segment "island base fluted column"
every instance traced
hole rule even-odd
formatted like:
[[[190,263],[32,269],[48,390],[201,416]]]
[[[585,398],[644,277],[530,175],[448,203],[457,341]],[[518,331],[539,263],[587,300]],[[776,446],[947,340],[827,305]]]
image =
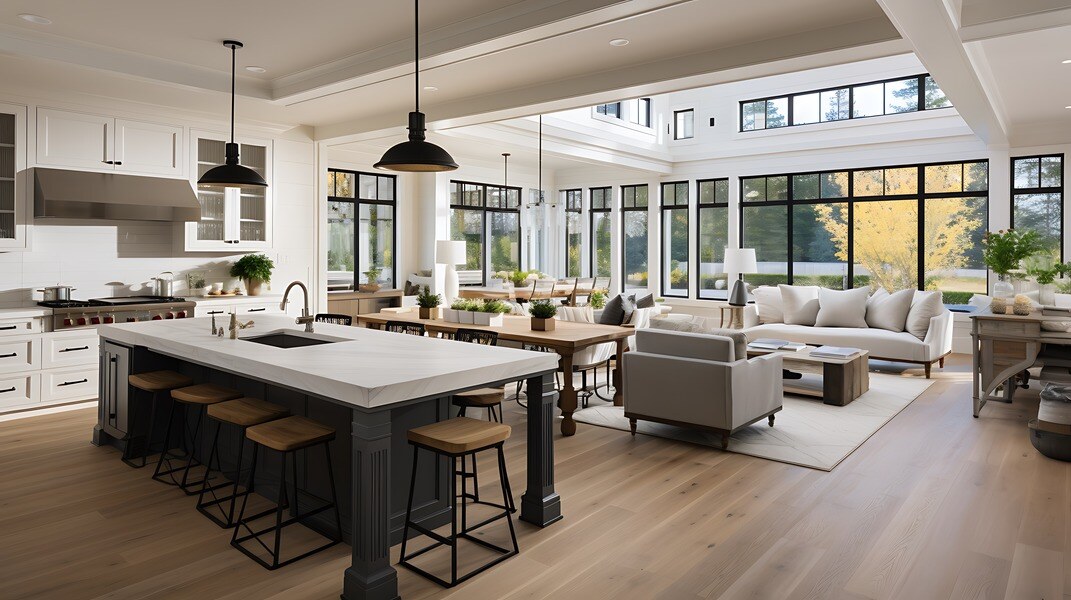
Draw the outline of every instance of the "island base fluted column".
[[[352,468],[351,535],[352,553],[351,566],[345,570],[342,600],[399,600],[397,574],[390,562],[390,535],[391,423],[389,411],[365,413],[354,410],[352,414]]]
[[[521,520],[543,527],[562,519],[560,499],[554,488],[554,457],[553,446],[554,412],[556,407],[557,395],[554,389],[554,373],[529,378],[526,382],[527,402],[527,488],[521,500]]]

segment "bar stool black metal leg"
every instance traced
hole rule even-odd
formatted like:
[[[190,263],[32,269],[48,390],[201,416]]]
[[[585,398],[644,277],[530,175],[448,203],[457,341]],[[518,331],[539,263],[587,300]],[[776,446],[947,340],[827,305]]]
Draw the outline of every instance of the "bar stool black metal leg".
[[[248,486],[242,498],[242,505],[237,518],[236,525],[233,529],[232,538],[231,542],[232,546],[236,545],[238,536],[246,510],[249,496],[251,492]],[[258,452],[258,445],[254,443],[252,455],[252,461],[250,469],[250,482],[255,481]],[[245,525],[246,529],[252,532],[252,529]]]
[[[417,446],[412,446],[413,452],[413,461],[405,521],[403,528],[403,539],[400,552],[401,562],[406,561],[406,551],[409,535],[409,530],[412,517],[412,509],[415,490],[416,478],[419,450]]]
[[[196,486],[208,479],[209,472],[206,470],[204,480],[195,482],[188,482],[190,471],[196,459],[194,450],[199,447],[201,425],[204,418],[205,411],[203,406],[196,407],[197,415],[187,455],[186,465],[184,466],[180,487],[186,495],[193,495],[197,493]],[[189,414],[184,414],[184,421],[183,432],[187,431],[186,422]],[[188,412],[188,406],[184,409],[184,413]],[[202,464],[198,459],[197,462],[198,466]]]
[[[451,552],[451,575],[450,586],[456,585],[457,581],[457,551],[458,543],[457,520],[457,514],[458,504],[456,494],[456,477],[451,477],[451,498],[453,498],[451,513],[451,536],[450,540]],[[456,468],[456,457],[451,457],[451,462],[452,470]],[[461,457],[462,463],[464,462],[464,457]]]
[[[336,530],[336,535],[335,540],[342,541],[342,532],[340,511],[337,500],[337,494],[329,443],[324,444],[326,463],[328,471],[331,494],[331,500],[335,510]]]
[[[503,444],[497,447],[498,452],[500,481],[503,487],[504,501],[505,506],[507,506],[510,513],[515,513],[516,509],[509,480],[505,462]],[[517,542],[512,521],[512,519],[506,519],[509,523],[515,549],[517,551]]]
[[[226,528],[234,526],[236,522],[234,518],[239,496],[239,488],[241,481],[244,447],[245,447],[244,428],[240,428],[240,434],[236,465],[233,482],[227,481],[212,486],[208,485],[210,478],[206,476],[202,481],[197,504],[197,510],[221,527]],[[223,468],[219,455],[219,439],[222,426],[222,422],[217,422],[207,465],[210,471],[214,461],[218,472],[223,473]],[[228,503],[228,508],[218,510],[224,516],[218,516],[208,507],[217,506],[222,506],[224,502]],[[218,497],[215,491],[230,488],[230,494]],[[206,494],[211,494],[212,499],[205,501]]]
[[[167,421],[164,434],[163,448],[158,458],[152,479],[162,482],[169,485],[177,485],[178,483],[172,476],[172,481],[166,481],[161,475],[172,473],[174,471],[170,468],[171,458],[169,455],[171,450],[171,434],[175,412],[175,408],[176,402],[172,401],[171,405],[169,408]],[[161,470],[165,459],[168,463],[168,471],[164,472]]]

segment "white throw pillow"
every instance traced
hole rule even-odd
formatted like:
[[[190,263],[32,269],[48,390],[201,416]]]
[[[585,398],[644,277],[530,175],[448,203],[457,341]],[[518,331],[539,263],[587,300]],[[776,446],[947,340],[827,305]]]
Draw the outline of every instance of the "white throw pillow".
[[[782,284],[778,286],[781,293],[784,317],[784,323],[800,325],[814,326],[820,306],[818,297],[819,293],[819,286],[791,286]]]
[[[780,323],[784,322],[782,298],[780,288],[769,286],[761,286],[752,290],[752,295],[755,301],[758,316],[760,324],[773,323]]]
[[[900,290],[890,295],[884,288],[879,288],[870,298],[867,303],[865,320],[868,326],[874,328],[879,328],[895,332],[903,332],[914,296],[914,290],[910,289]]]
[[[925,339],[932,318],[941,314],[945,310],[942,301],[941,291],[915,291],[912,304],[907,316],[905,328],[908,332],[920,339]]]
[[[867,303],[869,296],[869,288],[859,288],[847,290],[835,290],[820,288],[818,293],[819,297],[819,311],[816,318],[815,325],[819,327],[842,327],[865,328],[869,326],[866,321]]]

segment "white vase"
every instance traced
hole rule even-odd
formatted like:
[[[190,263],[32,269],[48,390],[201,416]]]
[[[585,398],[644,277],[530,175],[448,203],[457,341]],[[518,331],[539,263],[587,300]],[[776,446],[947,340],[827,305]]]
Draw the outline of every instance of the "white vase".
[[[459,323],[466,324],[474,324],[475,312],[471,311],[464,310],[458,312]]]
[[[1038,302],[1044,306],[1055,306],[1055,286],[1052,284],[1039,284],[1039,291]]]
[[[999,298],[1012,298],[1015,294],[1015,288],[1012,283],[1010,275],[1002,274],[997,274],[997,280],[993,285],[993,289],[992,296]]]

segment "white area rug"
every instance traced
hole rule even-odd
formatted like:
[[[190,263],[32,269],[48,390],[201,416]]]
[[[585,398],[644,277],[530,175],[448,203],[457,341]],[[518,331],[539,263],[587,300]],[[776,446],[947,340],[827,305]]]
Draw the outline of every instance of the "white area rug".
[[[731,435],[728,451],[826,471],[830,471],[933,384],[933,380],[882,374],[870,372],[870,390],[845,407],[826,405],[818,399],[786,395],[782,410],[776,414],[774,427],[769,427],[765,419]],[[720,436],[702,431],[638,420],[638,433],[720,448]],[[610,405],[596,405],[573,413],[575,421],[629,432],[629,423],[623,413],[623,408]]]

